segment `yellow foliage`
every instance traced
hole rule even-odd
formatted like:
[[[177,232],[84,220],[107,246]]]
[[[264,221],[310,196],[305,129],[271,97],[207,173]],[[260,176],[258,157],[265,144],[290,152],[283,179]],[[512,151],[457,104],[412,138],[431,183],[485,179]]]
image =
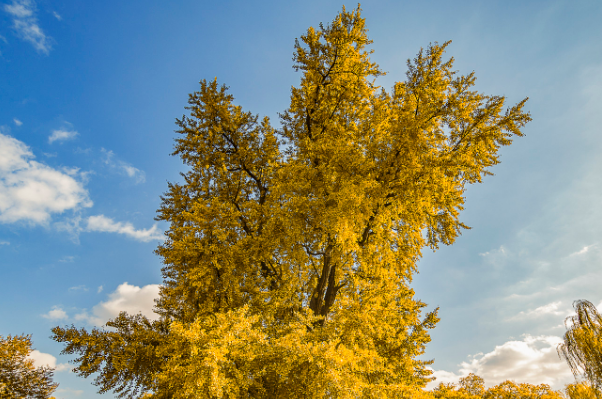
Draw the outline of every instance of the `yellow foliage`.
[[[281,115],[281,129],[235,105],[225,86],[202,80],[200,90],[189,96],[188,114],[177,120],[179,136],[174,151],[189,168],[182,184],[170,183],[157,217],[170,223],[166,242],[156,251],[164,260],[164,282],[156,309],[162,320],[154,323],[122,315],[114,332],[54,328],[55,339],[67,343],[66,353],[80,353],[78,372],[85,376],[98,372],[101,391],[114,389],[125,397],[150,392],[155,398],[274,398],[278,397],[337,398],[415,398],[432,396],[420,391],[430,379],[429,361],[416,360],[430,340],[428,332],[438,321],[437,310],[421,316],[425,304],[415,299],[409,284],[424,245],[436,249],[439,243],[452,244],[464,226],[458,219],[463,206],[465,185],[478,182],[498,160],[498,147],[509,144],[531,117],[522,111],[526,99],[503,112],[504,98],[470,92],[475,76],[455,76],[452,60],[441,60],[448,43],[431,45],[408,64],[407,81],[394,84],[391,94],[375,85],[374,78],[384,74],[364,50],[371,43],[359,8],[349,13],[344,9],[330,25],[309,29],[295,45],[295,69],[302,72],[300,87],[292,87],[290,105]]]
[[[566,386],[566,395],[571,399],[598,399],[602,397],[602,393],[594,386],[586,382],[576,382]]]
[[[555,391],[545,384],[536,385],[525,383],[518,384],[512,381],[507,380],[497,385],[485,390],[484,386],[484,382],[482,378],[471,373],[466,377],[460,379],[459,388],[454,384],[446,384],[442,383],[431,392],[432,396],[437,399],[563,399],[566,397],[559,391]]]
[[[564,342],[558,346],[559,355],[565,358],[575,376],[582,374],[597,392],[602,386],[602,317],[591,302],[584,300],[579,300],[574,303],[576,315],[568,317],[565,322],[567,327],[567,331],[564,336]]]
[[[505,381],[487,390],[482,399],[565,399],[561,392],[552,390],[549,385],[545,384],[535,385],[524,383],[517,384],[511,381]]]
[[[46,367],[35,367],[32,359],[27,357],[33,352],[31,339],[30,335],[10,336],[4,338],[0,335],[0,398],[5,399],[15,399],[30,398],[43,399],[47,398],[52,399],[54,398],[49,396],[55,391],[58,385],[52,381],[53,373],[53,369]]]

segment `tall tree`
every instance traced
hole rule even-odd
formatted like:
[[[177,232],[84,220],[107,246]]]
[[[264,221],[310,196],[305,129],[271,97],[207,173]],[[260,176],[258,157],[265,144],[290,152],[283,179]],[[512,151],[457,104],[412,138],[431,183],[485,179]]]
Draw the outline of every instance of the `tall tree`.
[[[31,336],[27,335],[15,336],[8,335],[5,339],[0,335],[0,398],[7,399],[22,399],[26,398],[37,399],[55,399],[50,396],[56,389],[58,385],[52,381],[53,373],[53,369],[45,366],[39,367],[35,367],[32,359],[28,357],[33,350],[32,345]]]
[[[599,393],[602,388],[602,317],[591,302],[584,300],[578,300],[573,303],[576,314],[567,318],[565,322],[567,330],[564,336],[564,342],[558,346],[558,354],[565,359],[576,377],[582,373],[592,386],[594,392]]]
[[[295,43],[294,68],[302,73],[301,86],[292,88],[290,107],[280,114],[281,129],[236,106],[226,87],[202,80],[200,90],[189,96],[189,114],[177,120],[179,134],[174,151],[189,168],[182,184],[170,183],[157,217],[170,223],[167,239],[156,251],[164,259],[164,281],[156,309],[162,318],[154,323],[122,314],[114,324],[116,332],[54,328],[55,340],[67,343],[65,353],[80,353],[75,371],[87,375],[98,372],[101,389],[120,389],[123,396],[150,390],[157,397],[189,398],[288,397],[389,398],[413,395],[429,381],[428,361],[416,360],[430,340],[428,332],[438,321],[437,310],[421,316],[425,304],[416,299],[409,285],[424,246],[436,249],[440,243],[451,244],[466,226],[459,221],[466,184],[479,182],[498,161],[498,147],[508,144],[530,118],[522,109],[527,99],[504,111],[504,97],[483,95],[469,89],[475,84],[474,73],[460,77],[452,70],[453,60],[441,59],[448,43],[431,45],[408,64],[407,81],[394,84],[391,94],[375,85],[375,78],[385,74],[369,59],[367,30],[359,8],[350,12],[343,9],[330,25],[311,28]],[[126,345],[132,358],[124,359],[118,349],[136,335],[140,338],[131,346],[145,350],[145,363],[138,360],[139,352]]]

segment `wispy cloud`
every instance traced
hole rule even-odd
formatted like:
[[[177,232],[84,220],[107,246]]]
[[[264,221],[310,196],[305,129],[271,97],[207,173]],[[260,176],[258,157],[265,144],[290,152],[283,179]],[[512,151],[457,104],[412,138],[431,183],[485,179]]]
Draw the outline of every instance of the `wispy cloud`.
[[[61,320],[71,320],[84,321],[91,325],[100,326],[104,325],[108,320],[117,317],[120,312],[124,311],[132,315],[140,313],[152,320],[158,319],[159,315],[153,311],[155,304],[155,300],[159,298],[160,285],[156,284],[151,284],[144,286],[137,286],[124,282],[118,286],[116,290],[108,295],[108,298],[94,306],[90,312],[84,309],[70,318],[66,311],[59,306],[53,306],[51,310],[47,313],[41,316],[52,321]],[[69,288],[69,291],[89,291],[85,285],[78,286]],[[97,290],[98,293],[103,292],[101,285]]]
[[[590,249],[596,246],[596,244],[591,244],[593,245],[585,246],[580,250],[570,254],[569,256],[572,257],[586,254],[587,253],[591,250]]]
[[[526,314],[531,315],[540,315],[547,314],[560,315],[566,313],[566,312],[562,310],[558,310],[562,302],[561,301],[557,301],[557,302],[550,303],[546,305],[541,306],[533,310],[526,313]]]
[[[48,54],[52,47],[51,43],[52,39],[45,34],[38,24],[37,18],[35,14],[35,3],[31,0],[13,0],[11,4],[4,4],[4,10],[12,17],[13,27],[17,34],[21,39],[30,43],[40,53]]]
[[[77,396],[81,396],[84,392],[83,390],[79,390],[68,388],[60,388],[56,390],[57,395],[58,393],[63,394],[67,394],[70,396],[72,395]]]
[[[527,311],[523,311],[507,320],[513,320],[531,318],[535,318],[547,315],[559,316],[560,315],[567,315],[571,312],[566,309],[561,308],[562,301],[556,301],[536,308],[532,310]]]
[[[74,256],[63,256],[60,260],[59,258],[59,262],[64,263],[72,263],[74,260]]]
[[[506,256],[508,253],[507,249],[506,249],[502,244],[498,249],[489,251],[482,253],[478,254],[481,256],[486,258],[495,257]]]
[[[13,118],[13,121],[16,126],[22,126],[23,123],[21,123],[23,122],[15,118]]]
[[[487,386],[492,386],[507,380],[512,380],[518,383],[547,384],[557,389],[572,380],[573,376],[565,361],[559,358],[556,348],[563,339],[553,336],[537,336],[525,335],[523,340],[514,340],[508,341],[501,345],[496,346],[494,350],[485,354],[481,353],[471,356],[469,361],[461,363],[459,373],[442,370],[434,371],[434,376],[438,379],[430,385],[436,385],[441,382],[457,382],[460,377],[464,377],[471,373],[481,376],[484,380]]]
[[[34,5],[32,1],[24,0],[13,0],[13,4],[6,4],[4,7],[5,11],[12,15],[13,17],[18,18],[27,18],[33,16],[33,11]]]
[[[56,320],[67,319],[68,317],[67,313],[60,307],[56,306],[54,306],[49,312],[41,316],[43,317],[50,320]]]
[[[105,324],[108,320],[117,317],[120,312],[124,311],[131,315],[140,313],[152,320],[158,319],[159,315],[153,312],[155,301],[159,296],[160,285],[152,284],[140,287],[125,282],[118,286],[116,290],[108,296],[108,300],[100,303],[93,307],[91,314],[85,311],[75,316],[75,319],[85,321],[92,325],[101,326]]]
[[[12,223],[20,221],[26,221],[37,224],[46,224],[53,214],[59,214],[68,210],[74,210],[84,207],[92,207],[92,202],[88,196],[88,192],[83,186],[83,182],[77,179],[77,170],[60,171],[33,160],[34,156],[26,144],[12,137],[0,133],[0,223]]]
[[[10,245],[10,242],[6,241],[0,241],[0,245]]]
[[[52,13],[55,18],[60,21],[62,20],[62,16],[55,11],[52,12],[54,13]]]
[[[105,164],[111,168],[116,170],[120,173],[124,174],[131,178],[135,179],[136,183],[145,183],[145,173],[142,171],[123,161],[119,160],[113,152],[109,150],[102,148],[101,151],[103,154],[103,160]]]
[[[71,140],[75,138],[78,134],[78,132],[76,131],[72,131],[64,129],[59,129],[57,130],[53,130],[51,135],[49,136],[48,141],[51,144],[56,141],[60,141]]]
[[[157,227],[156,224],[152,227],[148,229],[135,229],[133,225],[129,222],[115,222],[114,220],[103,215],[96,215],[88,218],[85,230],[91,232],[106,232],[122,234],[130,237],[139,241],[147,242],[155,240],[162,240],[164,237]]]

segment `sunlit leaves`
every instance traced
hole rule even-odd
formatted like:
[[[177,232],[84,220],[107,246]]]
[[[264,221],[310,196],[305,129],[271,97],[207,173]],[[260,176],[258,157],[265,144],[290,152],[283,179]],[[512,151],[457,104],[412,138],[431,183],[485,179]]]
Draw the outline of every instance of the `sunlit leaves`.
[[[585,300],[579,300],[574,303],[576,315],[568,317],[565,323],[567,327],[567,331],[564,336],[564,342],[558,346],[558,353],[566,360],[576,377],[581,373],[598,391],[602,386],[602,317],[598,312],[593,304]]]
[[[79,372],[83,375],[100,372],[99,386],[125,393],[151,392],[154,397],[195,398],[283,397],[376,398],[419,397],[430,376],[429,361],[416,360],[430,340],[428,332],[438,322],[437,309],[422,316],[425,304],[415,299],[409,285],[424,246],[451,245],[465,226],[458,218],[463,207],[465,185],[478,182],[498,160],[498,147],[508,144],[530,118],[522,109],[524,101],[504,112],[504,97],[483,95],[469,90],[474,83],[474,75],[456,76],[452,60],[442,60],[448,43],[431,45],[410,63],[406,81],[395,84],[391,94],[375,85],[375,79],[383,74],[365,49],[371,43],[359,8],[350,12],[344,10],[328,25],[310,29],[295,43],[294,68],[302,73],[300,85],[291,89],[290,106],[280,114],[281,128],[273,128],[268,118],[261,119],[237,106],[225,86],[203,80],[198,91],[189,96],[188,114],[179,119],[175,151],[188,167],[181,183],[170,183],[157,216],[170,224],[166,242],[156,250],[164,261],[164,282],[156,310],[162,316],[159,325],[120,316],[123,324],[116,332],[84,331],[55,329],[56,338],[68,343],[67,351],[81,353]],[[137,337],[150,348],[146,353],[128,337]],[[138,367],[144,355],[149,367]],[[130,349],[118,355],[122,345]]]
[[[42,399],[55,399],[50,396],[56,389],[59,384],[52,381],[53,375],[53,369],[47,366],[35,367],[32,359],[28,357],[33,351],[31,337],[26,335],[14,336],[9,336],[5,338],[0,335],[0,398],[7,399],[19,399],[23,398]]]

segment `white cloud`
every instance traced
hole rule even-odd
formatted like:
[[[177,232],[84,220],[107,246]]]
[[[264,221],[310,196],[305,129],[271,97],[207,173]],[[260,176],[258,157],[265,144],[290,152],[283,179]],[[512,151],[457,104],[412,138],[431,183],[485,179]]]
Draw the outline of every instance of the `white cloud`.
[[[87,292],[88,290],[88,288],[84,285],[80,285],[78,286],[70,287],[69,290],[71,292],[80,291]]]
[[[76,180],[77,172],[73,170],[65,172],[56,170],[48,166],[32,160],[34,156],[28,146],[13,137],[0,133],[0,223],[13,223],[19,221],[28,221],[32,223],[43,224],[48,222],[52,214],[59,213],[69,210],[75,210],[81,207],[92,207],[92,202],[88,197],[88,193],[81,181]]]
[[[0,245],[10,245],[10,242],[6,241],[0,241]]]
[[[42,317],[52,320],[54,320],[67,319],[68,317],[67,313],[60,307],[56,306],[55,306],[46,314],[42,315]]]
[[[62,363],[57,364],[57,359],[53,355],[46,353],[41,352],[37,350],[33,350],[28,356],[33,362],[35,367],[49,367],[55,369],[55,371],[59,372],[67,370],[71,370],[72,367],[70,365]]]
[[[76,131],[70,131],[63,129],[59,129],[57,130],[53,130],[51,135],[49,136],[48,141],[51,144],[56,141],[61,141],[74,139],[78,134],[78,132]]]
[[[141,287],[135,286],[125,282],[119,285],[115,291],[109,295],[108,300],[100,303],[93,307],[91,315],[86,312],[82,312],[74,317],[78,320],[84,320],[93,325],[99,326],[103,325],[110,319],[117,317],[120,312],[124,311],[131,315],[140,313],[152,320],[156,320],[159,316],[152,311],[155,304],[154,300],[159,297],[159,290],[160,286],[157,284],[152,284]]]
[[[103,291],[103,287],[104,286],[100,285],[97,290],[97,293],[101,293]]]
[[[70,263],[74,262],[75,257],[73,256],[63,256],[60,260],[59,258],[59,262],[64,263]]]
[[[28,357],[32,359],[35,367],[41,367],[45,366],[55,368],[57,359],[53,355],[45,353],[40,352],[37,350],[33,350]]]
[[[131,178],[135,179],[136,183],[145,183],[145,173],[142,171],[125,162],[118,159],[112,151],[108,151],[103,148],[101,150],[104,156],[103,162],[111,168],[115,169]]]
[[[158,229],[156,225],[148,229],[143,229],[137,230],[130,222],[116,222],[109,218],[103,215],[99,215],[95,216],[92,216],[87,219],[86,231],[107,232],[122,234],[126,235],[139,241],[148,242],[154,240],[160,240],[164,238],[162,234]]]
[[[19,120],[15,118],[14,117],[13,122],[14,122],[16,126],[22,126],[23,122],[22,124],[22,121]]]
[[[62,16],[55,11],[52,12],[54,13],[52,13],[55,18],[60,21],[62,20]]]
[[[573,380],[573,376],[566,362],[558,357],[556,348],[563,339],[553,336],[537,336],[525,335],[522,341],[512,340],[498,346],[491,352],[484,354],[480,353],[471,357],[469,361],[461,363],[458,374],[442,370],[438,370],[433,373],[438,380],[428,386],[433,387],[442,382],[457,382],[459,378],[466,376],[471,372],[483,378],[487,386],[492,386],[507,380],[512,380],[518,383],[547,384],[558,390]]]
[[[20,38],[32,44],[38,52],[48,54],[51,48],[51,43],[52,39],[45,34],[39,26],[35,13],[35,3],[31,0],[13,0],[11,4],[4,4],[4,11],[11,15],[13,24],[13,27]]]
[[[60,363],[56,365],[55,370],[57,372],[65,371],[69,371],[74,367],[66,363]]]
[[[451,383],[456,384],[458,383],[460,378],[464,377],[464,375],[460,375],[450,372],[443,370],[434,370],[432,376],[435,377],[435,381],[430,382],[427,386],[427,389],[431,390],[437,386],[441,383],[447,384]],[[429,367],[429,369],[433,369]]]

